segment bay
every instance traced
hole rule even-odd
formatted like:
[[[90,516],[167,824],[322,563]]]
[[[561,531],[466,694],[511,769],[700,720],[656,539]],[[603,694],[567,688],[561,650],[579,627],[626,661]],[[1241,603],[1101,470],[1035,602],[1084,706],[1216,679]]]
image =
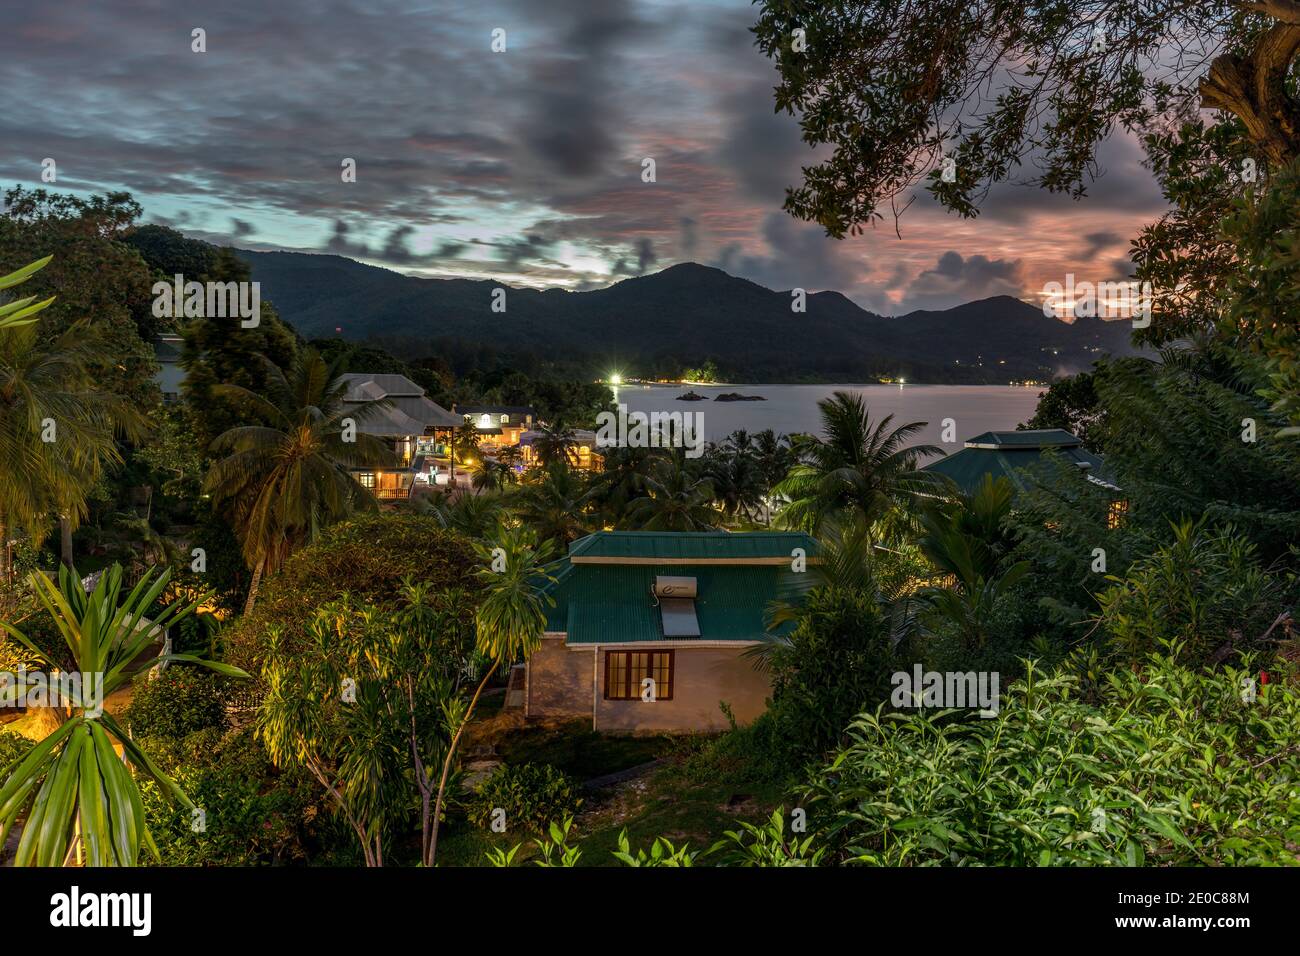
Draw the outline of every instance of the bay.
[[[927,423],[912,443],[936,444],[950,453],[960,449],[964,441],[983,432],[1012,430],[1034,414],[1042,387],[963,385],[762,385],[679,386],[630,384],[615,388],[616,401],[626,405],[630,412],[699,412],[706,440],[718,442],[739,428],[755,433],[771,427],[777,434],[799,432],[821,434],[821,423],[817,403],[837,390],[859,393],[864,397],[873,422],[892,414],[894,427],[911,421]],[[723,393],[764,396],[765,401],[719,402],[712,399]],[[942,442],[943,420],[953,418],[956,441],[946,444]],[[708,401],[677,401],[678,396],[693,391]]]

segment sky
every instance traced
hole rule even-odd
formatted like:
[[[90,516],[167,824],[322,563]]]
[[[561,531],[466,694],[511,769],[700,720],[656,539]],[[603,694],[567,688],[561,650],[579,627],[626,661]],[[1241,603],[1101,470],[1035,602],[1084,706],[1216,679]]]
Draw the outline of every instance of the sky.
[[[1166,208],[1136,142],[1118,134],[1101,147],[1099,177],[1081,202],[1019,184],[995,187],[975,220],[946,213],[922,192],[895,229],[891,218],[858,237],[835,240],[781,210],[785,190],[818,155],[801,141],[796,118],[773,112],[774,66],[752,46],[755,10],[747,0],[441,0],[437,2],[270,0],[84,0],[9,6],[0,36],[0,183],[87,193],[125,188],[145,207],[144,221],[173,226],[188,235],[242,248],[334,253],[417,276],[491,278],[517,287],[591,289],[689,260],[711,265],[774,289],[839,290],[865,308],[891,315],[1005,294],[1037,303],[1047,281],[1107,281],[1127,277],[1129,240]],[[42,159],[55,159],[56,182],[41,183]],[[355,160],[356,182],[342,182],[343,160]],[[194,29],[205,30],[206,52],[192,51]],[[655,183],[642,181],[645,159],[655,160]],[[492,51],[493,30],[504,30],[505,52]]]

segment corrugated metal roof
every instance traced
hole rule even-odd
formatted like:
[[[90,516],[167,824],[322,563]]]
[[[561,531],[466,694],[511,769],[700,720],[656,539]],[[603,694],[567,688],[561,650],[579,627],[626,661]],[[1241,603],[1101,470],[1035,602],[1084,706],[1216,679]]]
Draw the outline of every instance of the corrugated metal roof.
[[[1062,429],[1033,429],[1016,431],[990,431],[966,440],[966,447],[989,445],[1034,448],[1053,447],[1070,447],[1082,445],[1081,439]]]
[[[983,448],[967,447],[945,458],[924,466],[924,471],[944,475],[951,479],[966,493],[972,493],[977,489],[985,474],[1008,479],[1019,494],[1027,489],[1024,470],[1039,465],[1042,460],[1042,450],[1038,445],[1029,447]],[[1059,446],[1048,446],[1066,461],[1081,467],[1087,465],[1086,474],[1113,487],[1113,480],[1101,458],[1081,447]]]
[[[803,548],[808,556],[815,554],[816,542],[809,535],[796,532],[754,532],[732,533],[724,531],[684,533],[656,532],[606,531],[593,534],[570,543],[569,558],[590,559],[608,558],[669,559],[728,559],[732,560],[790,558],[793,548]]]
[[[782,593],[785,576],[792,572],[779,566],[702,565],[683,572],[682,566],[571,564],[560,571],[557,582],[546,589],[556,601],[555,607],[547,609],[547,631],[565,632],[570,644],[619,643],[665,640],[660,611],[651,590],[656,574],[688,574],[697,578],[698,590],[695,607],[700,627],[699,638],[670,638],[674,640],[723,641],[759,641],[771,638],[764,626],[766,607]]]

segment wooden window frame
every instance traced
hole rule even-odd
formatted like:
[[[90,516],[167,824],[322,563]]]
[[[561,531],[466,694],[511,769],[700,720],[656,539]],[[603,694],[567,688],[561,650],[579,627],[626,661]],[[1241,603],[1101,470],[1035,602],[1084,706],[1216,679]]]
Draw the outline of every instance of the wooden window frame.
[[[606,650],[604,660],[603,699],[617,701],[641,701],[640,682],[633,688],[632,681],[632,663],[630,658],[632,654],[643,653],[648,655],[647,676],[653,676],[658,658],[667,656],[668,684],[669,694],[661,694],[659,684],[656,680],[656,694],[654,702],[670,701],[674,698],[676,681],[675,664],[675,651],[671,649],[642,649],[638,650]],[[629,696],[610,696],[610,681],[611,661],[614,654],[627,655],[628,683]]]

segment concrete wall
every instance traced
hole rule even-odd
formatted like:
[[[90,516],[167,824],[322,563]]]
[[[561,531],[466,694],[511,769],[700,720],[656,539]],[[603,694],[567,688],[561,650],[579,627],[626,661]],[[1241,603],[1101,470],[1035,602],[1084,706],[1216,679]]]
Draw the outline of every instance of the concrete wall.
[[[592,653],[590,649],[573,651],[566,648],[564,636],[543,638],[542,646],[532,654],[528,661],[526,717],[560,717],[583,716],[590,718],[592,711]]]
[[[605,652],[620,649],[619,645],[601,645],[597,659],[596,728],[603,732],[626,733],[720,731],[730,726],[718,703],[726,700],[739,724],[749,723],[765,711],[771,681],[742,656],[745,647],[696,647],[640,643],[622,647],[648,650],[671,646],[675,653],[673,699],[651,702],[604,699]],[[591,716],[593,655],[590,647],[568,648],[560,638],[548,638],[530,660],[528,680],[528,716]]]

